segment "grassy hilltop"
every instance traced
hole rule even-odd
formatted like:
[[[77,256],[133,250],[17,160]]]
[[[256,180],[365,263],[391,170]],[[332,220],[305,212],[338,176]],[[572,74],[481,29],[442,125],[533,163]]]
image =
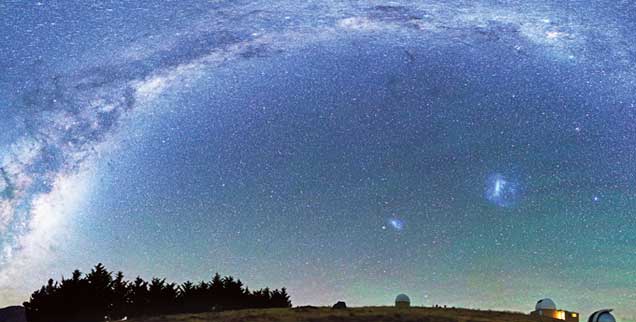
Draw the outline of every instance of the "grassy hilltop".
[[[407,309],[399,309],[392,307],[367,307],[336,310],[329,308],[322,307],[320,308],[269,309],[255,309],[194,314],[185,314],[135,319],[131,322],[201,322],[205,321],[224,322],[351,322],[469,322],[536,322],[540,321],[551,322],[559,321],[551,318],[531,316],[521,313],[459,309],[429,308],[415,307]]]

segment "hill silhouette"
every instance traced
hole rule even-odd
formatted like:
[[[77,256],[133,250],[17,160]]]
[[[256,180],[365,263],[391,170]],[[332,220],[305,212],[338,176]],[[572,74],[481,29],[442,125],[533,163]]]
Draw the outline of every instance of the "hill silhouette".
[[[25,322],[26,320],[25,310],[24,307],[20,306],[11,306],[9,307],[1,308],[0,311],[0,322]]]
[[[392,307],[366,307],[343,309],[337,310],[325,307],[315,308],[294,308],[260,309],[256,310],[252,309],[234,311],[171,315],[137,319],[133,319],[129,322],[202,322],[206,321],[223,322],[563,322],[547,317],[532,316],[522,313],[463,309],[414,307],[403,309]]]

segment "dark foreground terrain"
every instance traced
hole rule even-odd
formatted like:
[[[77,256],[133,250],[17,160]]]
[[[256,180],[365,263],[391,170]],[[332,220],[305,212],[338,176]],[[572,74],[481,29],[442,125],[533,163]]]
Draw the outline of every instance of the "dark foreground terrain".
[[[213,313],[185,314],[136,319],[132,322],[195,322],[204,321],[227,322],[353,322],[390,322],[394,321],[443,322],[535,322],[539,321],[554,322],[559,321],[549,318],[540,318],[521,313],[472,310],[466,309],[418,308],[400,309],[392,307],[368,307],[337,310],[329,308],[321,308],[306,307],[290,309],[259,309],[232,311]]]
[[[26,320],[25,311],[24,313],[24,308],[20,306],[10,306],[12,307],[8,307],[0,309],[0,322],[25,322]]]

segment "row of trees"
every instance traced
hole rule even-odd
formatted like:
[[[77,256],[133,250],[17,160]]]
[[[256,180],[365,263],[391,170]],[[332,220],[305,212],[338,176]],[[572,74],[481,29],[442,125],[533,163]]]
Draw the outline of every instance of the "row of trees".
[[[230,276],[222,277],[217,273],[210,282],[203,281],[197,284],[188,281],[180,285],[168,283],[164,279],[154,278],[149,282],[137,277],[133,282],[125,281],[123,273],[119,272],[114,275],[99,263],[89,274],[84,275],[78,270],[74,271],[70,279],[62,279],[60,283],[49,279],[48,284],[33,293],[29,301],[24,303],[28,322],[66,322],[81,321],[85,322],[121,319],[125,317],[180,313],[191,313],[220,310],[252,308],[291,307],[291,302],[285,288],[272,290],[267,288],[251,291],[240,281]]]

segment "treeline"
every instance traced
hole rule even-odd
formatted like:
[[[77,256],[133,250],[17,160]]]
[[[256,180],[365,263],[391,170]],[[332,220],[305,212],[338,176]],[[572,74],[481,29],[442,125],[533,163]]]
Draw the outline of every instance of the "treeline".
[[[229,276],[221,277],[218,273],[208,282],[203,281],[197,284],[188,281],[180,285],[168,283],[164,279],[154,278],[148,282],[138,277],[132,282],[125,280],[122,271],[114,274],[106,269],[102,264],[98,264],[89,274],[84,275],[78,270],[74,271],[70,279],[63,279],[59,282],[50,279],[47,284],[32,294],[30,300],[24,304],[28,322],[68,322],[79,321],[86,322],[123,319],[125,317],[181,313],[192,313],[233,309],[256,308],[291,307],[291,302],[285,288],[272,290],[267,288],[251,291],[239,280]]]

